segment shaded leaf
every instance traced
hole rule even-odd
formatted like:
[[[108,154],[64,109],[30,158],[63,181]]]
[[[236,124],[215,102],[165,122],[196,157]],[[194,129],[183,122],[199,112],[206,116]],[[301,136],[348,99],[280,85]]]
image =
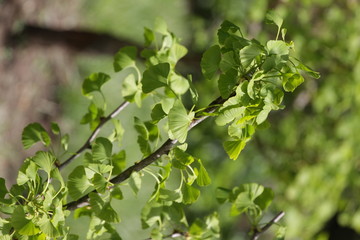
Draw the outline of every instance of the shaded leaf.
[[[214,45],[205,51],[203,55],[200,63],[203,75],[208,79],[212,79],[218,70],[220,61],[221,59],[220,47],[218,45]]]
[[[134,66],[135,64],[135,60],[137,52],[137,48],[133,46],[127,46],[122,48],[121,48],[115,55],[113,64],[115,72],[118,72],[129,66]]]
[[[82,93],[85,95],[87,95],[92,92],[97,91],[101,91],[101,88],[103,84],[110,80],[110,76],[104,73],[100,72],[98,73],[94,73],[87,77],[84,81],[82,87]]]
[[[131,175],[130,179],[129,180],[129,184],[134,193],[137,194],[139,190],[141,187],[141,182],[142,182],[140,174],[137,172],[133,172]]]
[[[167,79],[170,71],[170,67],[169,63],[160,63],[154,66],[151,66],[144,72],[142,82],[142,89],[144,93],[149,93],[154,90],[160,87],[162,87],[167,85]]]
[[[200,191],[196,188],[192,186],[187,183],[184,183],[181,190],[182,191],[183,199],[183,203],[186,204],[191,204],[195,202],[198,198],[200,194]]]
[[[51,140],[48,134],[44,128],[38,123],[31,123],[25,127],[22,133],[22,143],[25,149],[28,149],[36,143],[40,141],[46,146],[48,146],[51,144]]]
[[[225,73],[226,74],[221,74],[218,81],[218,87],[221,95],[223,99],[225,99],[229,97],[234,91],[234,89],[236,86],[238,82],[238,71],[234,69],[230,69],[230,70]]]

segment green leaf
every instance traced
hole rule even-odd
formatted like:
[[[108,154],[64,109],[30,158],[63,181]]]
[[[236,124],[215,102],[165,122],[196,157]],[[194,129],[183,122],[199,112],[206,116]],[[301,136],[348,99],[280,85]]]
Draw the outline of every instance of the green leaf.
[[[229,21],[225,20],[221,25],[221,26],[217,33],[219,41],[220,44],[224,45],[226,40],[229,38],[230,34],[233,35],[238,36],[238,35],[242,36],[242,34],[240,28],[234,24]]]
[[[288,92],[293,92],[300,84],[304,82],[304,78],[298,73],[286,73],[282,75],[283,79],[282,83],[283,85],[284,90]]]
[[[122,200],[123,198],[123,194],[119,186],[117,186],[111,189],[111,197],[116,198],[114,199]]]
[[[319,72],[316,72],[314,71],[309,67],[300,62],[299,62],[297,66],[296,66],[297,68],[302,70],[309,74],[312,77],[316,79],[320,78],[320,76]]]
[[[0,203],[5,197],[5,196],[8,192],[7,187],[6,189],[5,179],[0,177]]]
[[[225,99],[229,97],[234,91],[234,89],[236,86],[238,82],[238,71],[234,69],[230,69],[230,70],[225,73],[226,74],[221,74],[219,79],[218,82],[218,87],[222,98]]]
[[[50,174],[53,167],[54,163],[56,160],[55,156],[49,152],[38,151],[40,152],[35,153],[37,154],[33,157],[33,161],[41,168],[47,173]]]
[[[270,55],[273,54],[282,56],[284,55],[288,55],[289,53],[289,48],[285,41],[278,40],[271,40],[267,42],[266,47]]]
[[[186,204],[191,204],[195,202],[198,198],[200,194],[200,191],[196,188],[192,186],[187,183],[184,183],[181,190],[183,195],[183,203]]]
[[[225,141],[224,144],[224,148],[226,152],[230,158],[230,159],[235,160],[236,160],[241,152],[245,146],[246,145],[246,141],[240,140],[236,141]]]
[[[144,33],[145,47],[147,47],[151,45],[151,44],[155,39],[155,35],[153,31],[148,28],[145,27],[144,29]]]
[[[151,117],[154,122],[157,122],[164,118],[166,115],[166,113],[164,112],[162,107],[160,103],[156,104],[153,108],[151,113]]]
[[[171,137],[171,139],[177,139],[180,143],[184,143],[186,139],[189,126],[194,117],[194,113],[193,112],[187,113],[187,112],[181,101],[177,100],[169,112],[168,116],[169,126],[169,130]]]
[[[60,236],[59,232],[50,219],[45,216],[47,215],[43,215],[43,216],[38,223],[40,228],[43,233],[47,235],[47,237],[54,238]]]
[[[283,19],[278,15],[275,12],[271,11],[266,14],[266,19],[265,17],[266,23],[271,24],[275,24],[280,29],[283,23]]]
[[[194,105],[197,103],[198,99],[198,93],[195,87],[195,86],[192,81],[192,75],[188,75],[188,78],[187,79],[189,84],[191,97],[192,97],[192,101]]]
[[[265,121],[267,119],[268,115],[271,111],[271,109],[264,108],[264,109],[260,111],[260,112],[256,118],[256,123],[259,125]]]
[[[205,168],[201,162],[199,159],[199,161],[200,167],[198,171],[198,175],[196,181],[199,186],[206,186],[210,184],[211,183],[211,179],[208,174]]]
[[[112,156],[112,158],[113,172],[112,170],[113,175],[118,175],[124,168],[125,170],[126,164],[126,152],[123,150],[122,150]]]
[[[274,240],[285,240],[286,231],[286,227],[282,226],[279,226],[278,230],[276,231],[276,235]]]
[[[120,219],[118,215],[115,210],[111,207],[110,202],[104,202],[102,198],[97,194],[92,192],[92,193],[89,194],[90,201],[90,205],[94,211],[97,217],[108,222],[112,222],[116,223],[120,222]]]
[[[90,93],[96,91],[101,91],[101,88],[103,84],[110,80],[110,76],[104,73],[100,72],[98,73],[94,73],[87,77],[84,81],[82,87],[82,91],[83,95],[87,96]]]
[[[155,31],[164,35],[167,35],[168,33],[167,29],[167,25],[163,18],[159,17],[158,16],[155,20],[154,25],[154,31]]]
[[[221,59],[219,66],[219,67],[222,72],[226,72],[231,69],[236,69],[239,65],[239,60],[235,58],[234,53],[233,51],[230,51],[223,53]]]
[[[61,145],[64,150],[67,151],[68,147],[69,140],[69,136],[68,134],[64,134],[66,135],[62,136],[60,142],[61,140]]]
[[[150,139],[149,138],[149,134],[148,130],[145,125],[139,118],[135,117],[134,118],[134,126],[137,132],[140,136],[146,140]]]
[[[164,114],[169,114],[170,109],[174,106],[175,100],[174,98],[164,98],[161,100],[161,104],[163,111],[166,113]]]
[[[108,182],[107,182],[106,178],[102,175],[98,173],[96,173],[93,178],[92,181],[93,184],[97,192],[101,193],[105,193],[105,191],[107,187]]]
[[[172,150],[174,154],[176,161],[173,162],[173,166],[180,169],[184,169],[194,161],[194,157],[180,149],[180,148],[177,147]]]
[[[169,81],[169,85],[172,90],[173,91],[178,95],[183,95],[189,88],[189,83],[187,79],[179,75],[175,74],[171,74]]]
[[[201,65],[202,72],[206,79],[213,79],[214,76],[218,70],[221,57],[220,47],[218,45],[214,45],[205,51],[202,57],[200,65]]]
[[[137,142],[144,157],[146,157],[150,155],[152,153],[150,144],[149,144],[148,140],[144,139],[142,136],[138,136]]]
[[[55,122],[51,122],[51,131],[54,132],[52,133],[56,135],[60,134],[60,129],[59,125]]]
[[[17,232],[22,235],[25,235],[30,236],[35,235],[40,232],[40,229],[30,220],[26,218],[26,214],[23,208],[24,207],[19,206],[17,207],[16,207],[12,215],[11,220],[10,220],[12,225]]]
[[[271,203],[274,197],[274,194],[271,188],[269,188],[265,187],[263,191],[254,201],[254,203],[260,207],[263,211],[266,210]]]
[[[40,141],[46,146],[48,146],[51,144],[51,140],[48,134],[44,128],[38,123],[34,123],[27,125],[24,129],[22,133],[22,143],[25,149],[28,149],[36,143]]]
[[[18,185],[22,185],[26,183],[31,180],[31,181],[35,182],[38,177],[37,170],[38,172],[38,168],[37,166],[34,162],[27,159],[23,164],[20,169],[18,173],[17,182]]]
[[[109,138],[110,142],[117,141],[118,143],[120,147],[123,137],[125,131],[120,121],[121,120],[116,119],[112,119],[111,121],[113,125],[114,126],[113,131]]]
[[[231,190],[229,189],[227,189],[222,187],[218,187],[216,190],[216,198],[218,202],[222,204],[223,203],[229,200],[231,194]]]
[[[129,74],[124,80],[122,85],[121,94],[124,98],[126,100],[130,102],[135,102],[140,108],[141,104],[141,86],[137,84],[134,74]],[[140,99],[136,99],[139,97],[140,97]]]
[[[216,119],[215,121],[218,126],[223,126],[229,123],[235,119],[244,115],[246,108],[247,107],[242,106],[240,107],[236,105],[231,106],[227,107],[221,111],[219,115]]]
[[[112,151],[112,143],[106,138],[102,137],[98,137],[92,146],[92,158],[93,162],[97,162],[102,163],[107,160],[109,160],[111,159]]]
[[[159,63],[159,64],[152,66],[149,67],[143,74],[142,85],[142,89],[144,93],[149,93],[154,90],[160,87],[166,86],[167,84],[167,79],[170,71],[170,67],[169,63]]]
[[[121,48],[116,54],[114,58],[114,62],[113,64],[115,72],[118,72],[122,70],[127,67],[136,65],[135,64],[135,60],[137,53],[137,48],[133,46],[128,46]]]
[[[70,173],[68,181],[68,187],[69,195],[75,200],[83,196],[86,192],[90,190],[92,185],[88,179],[86,175],[86,174],[84,166],[78,166]]]
[[[171,48],[169,54],[169,61],[173,62],[174,64],[180,59],[186,55],[188,51],[187,52],[187,48],[182,45],[175,43]]]
[[[256,57],[262,53],[262,49],[256,44],[253,43],[253,44],[246,46],[242,49],[240,51],[240,59],[241,63],[245,68],[249,66]]]
[[[140,174],[137,172],[133,172],[131,175],[131,176],[129,180],[129,184],[134,193],[137,194],[141,187],[141,184],[142,180]]]

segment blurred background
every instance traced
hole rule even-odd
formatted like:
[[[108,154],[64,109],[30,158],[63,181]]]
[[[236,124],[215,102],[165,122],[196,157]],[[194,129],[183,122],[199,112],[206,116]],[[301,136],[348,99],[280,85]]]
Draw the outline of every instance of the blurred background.
[[[37,121],[48,128],[52,120],[58,122],[64,132],[70,132],[70,146],[73,151],[80,147],[90,133],[89,127],[78,124],[87,110],[88,102],[81,94],[81,82],[89,73],[101,71],[112,74],[112,58],[119,48],[128,45],[143,46],[143,27],[152,27],[155,18],[162,17],[167,22],[169,29],[179,37],[190,51],[178,70],[185,74],[191,73],[200,93],[200,105],[205,105],[218,96],[214,94],[215,83],[202,83],[199,63],[202,52],[216,41],[216,31],[223,20],[227,19],[239,25],[249,38],[256,38],[263,42],[276,37],[276,27],[263,25],[267,10],[273,10],[284,18],[284,27],[288,29],[287,40],[295,41],[295,56],[322,74],[319,80],[306,79],[305,83],[290,96],[285,97],[285,110],[272,113],[269,120],[272,127],[257,132],[237,161],[229,160],[221,146],[226,134],[223,128],[214,127],[214,121],[209,119],[189,134],[189,152],[202,159],[213,179],[213,185],[202,189],[202,196],[198,202],[187,209],[189,222],[218,210],[221,219],[222,239],[245,239],[249,227],[242,217],[229,217],[229,206],[220,206],[214,198],[215,189],[220,186],[230,188],[247,182],[256,182],[272,188],[275,193],[274,203],[270,208],[269,219],[281,210],[287,214],[281,222],[287,226],[287,239],[360,239],[360,22],[360,2],[356,0],[262,0],[109,0],[105,1],[87,0],[70,1],[58,0],[0,0],[0,177],[6,178],[8,185],[14,183],[19,165],[33,152],[21,150],[21,131],[28,123]],[[122,219],[117,229],[124,239],[146,239],[150,231],[143,231],[140,226],[140,211],[152,189],[143,189],[137,197],[125,191],[125,199],[116,206]],[[133,116],[148,118],[149,104],[145,103],[142,110],[133,105],[120,117],[129,137],[123,147],[133,146],[132,157],[136,162],[141,155],[136,144],[132,122]],[[117,75],[107,90],[107,99],[111,99],[108,110],[120,103],[121,76]],[[77,226],[78,232],[87,228],[85,219]],[[260,239],[273,239],[273,234],[270,230]],[[149,186],[153,186],[153,180],[149,179]]]

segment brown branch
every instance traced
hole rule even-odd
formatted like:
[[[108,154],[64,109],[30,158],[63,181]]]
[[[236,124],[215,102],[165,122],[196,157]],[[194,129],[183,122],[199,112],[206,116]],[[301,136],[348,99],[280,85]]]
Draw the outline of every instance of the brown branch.
[[[130,177],[133,172],[138,172],[153,163],[163,155],[168,153],[178,141],[169,139],[161,146],[157,150],[147,157],[131,166],[112,179],[111,178],[111,183],[116,184],[123,182]],[[199,117],[195,117],[190,124],[189,129],[190,130],[197,125],[209,117],[210,116],[201,116],[202,113],[212,113],[216,111],[219,107],[219,105],[223,104],[227,99],[223,99],[219,97],[215,100],[209,104],[208,108],[198,114]],[[89,198],[87,194],[81,198],[75,201],[69,203],[65,205],[66,209],[73,210],[88,205]]]
[[[279,214],[278,214],[263,227],[259,229],[255,229],[251,238],[251,240],[257,240],[261,234],[265,232],[267,230],[274,224],[275,224],[283,218],[285,214],[282,210]]]
[[[72,155],[66,160],[57,167],[60,169],[60,170],[70,163],[79,156],[82,152],[91,147],[91,143],[96,137],[100,131],[103,125],[116,116],[129,104],[129,102],[125,101],[119,105],[114,111],[104,118],[102,118],[99,124],[96,128],[91,134],[82,147],[81,147]]]

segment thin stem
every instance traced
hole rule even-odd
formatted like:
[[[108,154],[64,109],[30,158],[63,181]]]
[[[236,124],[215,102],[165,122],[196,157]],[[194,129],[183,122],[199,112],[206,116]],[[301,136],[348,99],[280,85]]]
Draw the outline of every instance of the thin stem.
[[[91,147],[91,143],[96,137],[100,131],[102,126],[110,120],[114,118],[116,116],[125,108],[129,105],[129,101],[125,101],[119,105],[115,110],[106,117],[101,119],[101,120],[99,124],[86,141],[83,145],[82,147],[81,147],[73,154],[66,160],[57,167],[61,170],[75,159],[85,150]]]
[[[253,234],[251,238],[251,240],[257,240],[261,234],[265,232],[267,230],[274,224],[275,224],[281,220],[284,216],[286,214],[282,211],[278,214],[263,227],[259,229],[255,229]]]

